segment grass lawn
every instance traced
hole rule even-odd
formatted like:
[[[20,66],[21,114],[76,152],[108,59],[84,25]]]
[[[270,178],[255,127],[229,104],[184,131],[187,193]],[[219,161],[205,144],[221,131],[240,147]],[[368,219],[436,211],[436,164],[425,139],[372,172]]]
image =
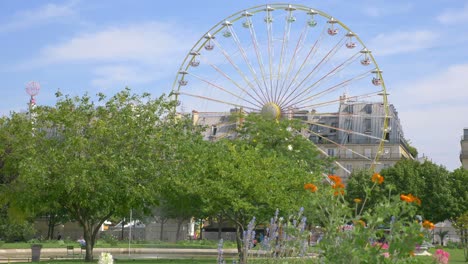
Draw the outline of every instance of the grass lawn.
[[[463,249],[454,249],[444,248],[443,250],[449,252],[450,254],[449,264],[456,263],[467,263],[465,261]],[[428,264],[430,263],[434,263],[433,260],[432,256],[420,256],[422,257],[417,257],[423,259],[425,264],[426,263]],[[427,250],[432,254],[434,254],[436,250],[437,249],[431,248],[433,249]]]

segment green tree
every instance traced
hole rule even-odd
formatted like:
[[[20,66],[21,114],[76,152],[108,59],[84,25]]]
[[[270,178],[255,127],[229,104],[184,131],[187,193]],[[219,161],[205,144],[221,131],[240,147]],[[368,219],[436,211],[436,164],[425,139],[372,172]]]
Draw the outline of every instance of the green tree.
[[[123,215],[132,208],[150,207],[156,202],[154,192],[158,190],[157,184],[161,165],[164,161],[162,154],[166,148],[160,138],[173,105],[163,97],[151,99],[149,93],[141,96],[131,94],[130,90],[126,89],[107,100],[103,94],[99,95],[99,103],[95,104],[89,96],[75,97],[64,96],[57,92],[58,101],[54,107],[38,106],[30,113],[31,119],[19,114],[14,114],[4,121],[2,129],[6,129],[11,153],[6,162],[17,167],[18,177],[12,181],[9,187],[2,190],[10,197],[9,202],[33,216],[53,203],[57,203],[67,211],[70,217],[78,221],[83,228],[84,239],[86,240],[86,261],[91,261],[97,233],[103,222],[114,214]]]
[[[456,218],[455,223],[454,221],[454,226],[457,231],[457,232],[460,237],[460,241],[463,247],[464,251],[465,262],[468,262],[468,211]]]
[[[450,190],[452,194],[453,200],[451,211],[452,214],[450,218],[454,219],[466,212],[468,212],[468,169],[460,168],[453,171],[449,176]]]
[[[435,164],[429,161],[420,162],[412,160],[401,160],[392,167],[382,170],[381,173],[385,178],[385,184],[390,184],[394,186],[396,191],[402,194],[411,194],[420,198],[421,204],[418,213],[423,215],[427,219],[429,219],[434,222],[439,222],[452,218],[453,198],[450,181],[450,172],[445,169],[445,167]]]
[[[236,224],[237,233],[236,240],[241,262],[245,263],[246,255],[242,246],[242,235],[251,219],[255,216],[258,223],[266,223],[278,208],[283,213],[297,212],[304,202],[306,193],[303,188],[305,183],[318,180],[321,176],[325,162],[321,160],[315,146],[298,132],[301,128],[296,121],[288,120],[271,121],[256,115],[251,114],[246,119],[235,140],[226,140],[200,145],[203,154],[197,157],[197,178],[193,182],[194,186],[193,190],[200,194],[205,209],[213,216],[221,214]]]

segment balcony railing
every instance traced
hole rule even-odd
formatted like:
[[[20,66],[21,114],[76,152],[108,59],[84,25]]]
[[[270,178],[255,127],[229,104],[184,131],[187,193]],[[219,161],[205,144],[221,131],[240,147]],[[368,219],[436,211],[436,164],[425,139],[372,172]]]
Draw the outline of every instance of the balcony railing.
[[[334,155],[333,157],[339,160],[361,160],[366,159],[363,157],[368,157],[369,159],[373,159],[375,158],[375,154],[373,154],[369,156],[363,155],[361,156],[353,153],[352,155],[348,154],[342,154]],[[388,154],[382,155],[378,158],[381,160],[391,160],[393,159],[398,160],[402,158],[402,155],[395,153],[393,154]]]

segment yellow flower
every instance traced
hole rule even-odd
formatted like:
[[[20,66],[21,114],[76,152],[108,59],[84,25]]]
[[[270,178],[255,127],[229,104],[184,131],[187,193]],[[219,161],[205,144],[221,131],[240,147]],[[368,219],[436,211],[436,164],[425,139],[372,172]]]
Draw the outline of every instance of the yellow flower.
[[[363,201],[359,198],[355,198],[354,201],[356,203],[360,203]]]

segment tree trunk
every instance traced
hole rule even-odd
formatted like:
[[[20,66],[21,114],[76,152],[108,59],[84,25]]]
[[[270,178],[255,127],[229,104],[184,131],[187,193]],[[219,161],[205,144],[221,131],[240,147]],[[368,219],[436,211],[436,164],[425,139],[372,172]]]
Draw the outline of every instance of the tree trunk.
[[[48,215],[48,230],[47,239],[49,240],[53,240],[54,238],[54,229],[56,224],[55,217],[54,215]]]
[[[122,219],[121,224],[122,225],[121,232],[121,239],[119,240],[124,240],[124,231],[125,219],[126,218]]]
[[[91,232],[92,227],[87,224],[86,223],[83,227],[84,239],[86,243],[86,249],[85,260],[86,262],[90,262],[93,261],[93,243],[94,241],[92,237],[92,230]]]
[[[218,237],[217,235],[218,242],[222,237],[222,231],[223,217],[221,213],[219,216],[218,214]]]
[[[165,221],[163,220],[161,220],[160,223],[161,224],[160,227],[160,241],[163,241],[163,237],[164,225]]]
[[[242,241],[242,230],[240,225],[238,224],[236,224],[236,241],[240,264],[247,264],[247,252],[244,252],[244,249]]]
[[[177,225],[176,237],[176,241],[182,240],[180,238],[180,230],[182,225],[184,221],[184,219],[180,218],[179,220],[178,218]]]

